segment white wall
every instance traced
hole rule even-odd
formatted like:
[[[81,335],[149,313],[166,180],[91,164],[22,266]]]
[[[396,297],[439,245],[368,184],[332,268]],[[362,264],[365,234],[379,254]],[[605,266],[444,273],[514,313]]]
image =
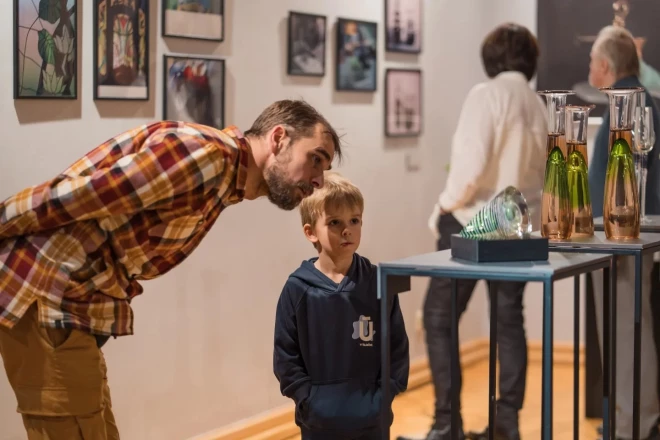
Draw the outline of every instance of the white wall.
[[[360,185],[367,201],[361,253],[377,262],[434,250],[434,242],[425,224],[433,202],[444,184],[450,141],[463,99],[472,85],[484,79],[478,48],[485,33],[501,21],[514,19],[535,29],[535,3],[527,0],[425,0],[423,53],[418,57],[383,52],[383,0],[276,0],[226,0],[226,41],[220,44],[174,40],[164,41],[160,36],[159,1],[151,0],[151,101],[144,103],[92,101],[92,10],[91,3],[78,1],[82,19],[79,58],[82,87],[77,102],[12,100],[12,63],[1,63],[0,114],[4,138],[0,168],[0,199],[51,177],[110,136],[137,125],[162,117],[162,54],[179,53],[222,56],[227,60],[226,121],[246,129],[265,106],[278,99],[301,96],[314,105],[345,135],[347,160],[339,170]],[[285,278],[311,251],[301,234],[296,214],[279,211],[264,201],[242,203],[225,211],[205,241],[185,263],[165,277],[145,284],[145,293],[134,301],[136,319],[135,336],[110,341],[105,348],[114,407],[123,439],[184,439],[285,404],[272,373],[272,333],[275,302]],[[379,77],[377,93],[335,93],[332,69],[336,16],[379,21]],[[383,135],[383,71],[388,66],[422,67],[424,78],[424,134],[418,139],[386,139]],[[285,58],[286,24],[288,9],[328,15],[330,29],[326,76],[322,79],[303,79],[286,76]],[[414,359],[425,355],[425,344],[417,328],[417,317],[428,281],[415,278],[412,292],[401,297]],[[0,440],[17,440],[26,437],[4,374],[0,373]],[[488,312],[483,287],[478,288],[460,327],[464,341],[487,336]],[[532,289],[525,302],[529,336],[540,340],[540,292]],[[556,340],[571,338],[570,326],[565,325],[573,301],[556,300]],[[12,40],[11,5],[5,4],[0,36]],[[12,60],[12,45],[1,46],[0,57]],[[256,237],[259,246],[248,246],[242,237]],[[416,171],[406,170],[406,160],[420,168]]]

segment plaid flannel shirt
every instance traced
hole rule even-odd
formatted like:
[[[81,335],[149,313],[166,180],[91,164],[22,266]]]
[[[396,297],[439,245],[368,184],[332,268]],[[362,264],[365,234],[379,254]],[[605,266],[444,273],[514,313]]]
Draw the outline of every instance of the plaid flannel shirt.
[[[199,244],[224,208],[243,199],[247,173],[248,158],[247,141],[234,126],[221,130],[190,123],[165,121],[138,127],[112,138],[83,157],[54,179],[22,191],[0,204],[0,325],[12,328],[32,303],[39,302],[39,321],[44,325],[59,328],[73,328],[100,335],[119,336],[133,334],[133,316],[129,301],[144,290],[138,281],[156,278],[181,263]]]

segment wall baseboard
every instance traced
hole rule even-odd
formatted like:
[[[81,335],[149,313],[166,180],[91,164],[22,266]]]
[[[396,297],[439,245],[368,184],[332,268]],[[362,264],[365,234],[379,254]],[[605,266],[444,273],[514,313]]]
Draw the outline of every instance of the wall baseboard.
[[[294,407],[289,404],[220,429],[197,436],[188,440],[284,440],[299,434],[300,432],[294,421]],[[460,346],[462,368],[466,368],[487,360],[489,356],[489,340],[485,338],[466,342]],[[411,362],[408,390],[414,389],[428,384],[432,381],[427,359],[423,358]],[[553,365],[573,365],[574,348],[572,344],[562,343],[555,343],[553,349]],[[528,341],[528,359],[530,363],[539,363],[542,359],[542,343],[538,341]],[[580,365],[584,365],[584,347],[580,345]]]

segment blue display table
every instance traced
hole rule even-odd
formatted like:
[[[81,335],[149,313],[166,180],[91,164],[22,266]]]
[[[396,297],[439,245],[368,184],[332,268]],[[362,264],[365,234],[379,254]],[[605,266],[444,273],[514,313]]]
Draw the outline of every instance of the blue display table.
[[[383,379],[390,377],[390,352],[388,303],[391,296],[410,290],[410,276],[452,278],[451,300],[452,332],[451,374],[453,384],[457,383],[460,374],[458,336],[458,319],[456,279],[504,281],[543,282],[543,342],[542,393],[542,440],[552,440],[553,340],[553,285],[556,281],[603,269],[607,278],[613,261],[611,256],[585,253],[573,254],[552,253],[547,261],[500,263],[475,263],[453,259],[450,250],[445,250],[378,264],[378,296],[381,301],[381,370]],[[489,375],[489,431],[492,437],[495,409],[496,329],[496,292],[491,292],[491,313]],[[459,396],[458,389],[452,385],[452,439],[458,439],[459,415]],[[383,405],[383,439],[390,439],[389,414],[388,405]],[[382,402],[390,402],[389,380],[383,380]]]

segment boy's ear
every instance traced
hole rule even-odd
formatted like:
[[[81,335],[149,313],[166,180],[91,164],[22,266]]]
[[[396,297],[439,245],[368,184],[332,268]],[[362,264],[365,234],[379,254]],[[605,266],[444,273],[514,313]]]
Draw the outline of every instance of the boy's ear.
[[[314,244],[318,243],[319,239],[318,238],[315,234],[314,228],[309,224],[305,224],[303,227],[303,230],[307,239],[309,241]]]

